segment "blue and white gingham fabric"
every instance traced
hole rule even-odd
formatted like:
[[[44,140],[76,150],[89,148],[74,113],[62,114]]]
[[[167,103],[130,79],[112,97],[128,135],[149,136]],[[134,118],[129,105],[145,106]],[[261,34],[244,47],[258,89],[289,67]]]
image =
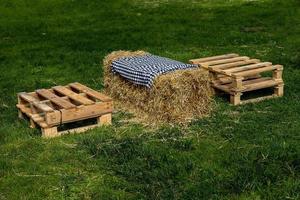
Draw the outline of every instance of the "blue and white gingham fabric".
[[[197,67],[199,66],[195,65],[187,64],[166,58],[150,54],[147,54],[142,56],[124,57],[119,59],[112,62],[111,68],[113,73],[116,73],[123,77],[132,83],[148,87],[149,88],[151,87],[155,78],[159,75],[177,70],[184,69],[188,69]]]

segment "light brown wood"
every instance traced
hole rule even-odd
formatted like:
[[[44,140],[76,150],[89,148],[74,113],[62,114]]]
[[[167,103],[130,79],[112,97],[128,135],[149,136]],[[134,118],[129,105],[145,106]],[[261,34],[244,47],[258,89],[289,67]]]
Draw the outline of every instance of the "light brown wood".
[[[81,104],[85,105],[89,105],[94,103],[93,101],[67,88],[62,86],[55,86],[54,88],[53,86],[53,90],[54,90],[66,96],[67,96],[74,101],[75,101]]]
[[[281,85],[276,86],[274,89],[274,94],[279,97],[283,96],[284,92],[284,88],[282,83]]]
[[[19,103],[20,102],[24,101],[30,104],[38,109],[39,109],[45,112],[50,112],[54,110],[49,106],[46,104],[42,102],[38,102],[40,101],[36,98],[24,92],[18,94],[19,99]]]
[[[224,85],[214,84],[212,84],[212,87],[225,92],[229,94],[233,93],[228,86]]]
[[[269,62],[262,62],[264,63],[259,63],[255,64],[242,66],[234,68],[222,70],[228,73],[233,73],[245,71],[259,68],[263,67],[270,66],[273,64]]]
[[[48,128],[44,128],[40,129],[42,130],[42,136],[46,138],[50,138],[59,136],[62,134],[58,133],[57,128],[58,127],[50,127]]]
[[[111,125],[112,121],[112,117],[111,113],[103,115],[99,117],[98,118],[98,124],[103,125]]]
[[[56,110],[53,112],[45,113],[44,120],[49,126],[58,125],[61,123],[62,123],[61,111],[57,110]]]
[[[252,70],[239,72],[235,73],[233,73],[232,72],[233,76],[248,76],[261,73],[264,72],[276,70],[278,68],[275,66],[266,66],[268,67],[264,67]]]
[[[217,78],[219,79],[213,82],[216,84],[220,84],[220,85],[232,83],[233,78],[225,76],[223,77]],[[244,80],[249,80],[256,79],[261,77],[261,75],[257,74],[255,75],[250,76],[246,76],[245,75]]]
[[[271,97],[278,96],[283,96],[283,84],[282,76],[283,66],[279,65],[274,65],[270,62],[261,62],[257,59],[252,59],[248,57],[235,55],[230,56],[222,55],[224,56],[219,56],[204,58],[190,60],[191,63],[195,64],[199,64],[204,69],[209,71],[210,82],[212,87],[218,90],[220,90],[230,95],[230,102],[235,105],[243,104],[240,102],[252,102],[250,101],[241,101],[240,96],[245,92],[253,91],[265,88],[274,87],[274,95]],[[273,71],[273,77],[262,77],[262,72]],[[265,98],[258,98],[258,100]],[[253,100],[254,103],[257,100]]]
[[[260,82],[257,83],[253,83],[246,86],[245,85],[245,90],[244,88],[243,92],[253,91],[254,90],[258,90],[260,89],[272,87],[278,85],[278,82],[277,82],[273,80],[268,80]]]
[[[101,101],[105,102],[112,101],[112,99],[111,98],[96,91],[90,88],[88,88],[88,87],[76,82],[76,83],[69,84],[69,86],[73,88],[78,90],[78,91],[86,93],[87,95],[95,98]]]
[[[249,85],[256,83],[258,83],[269,80],[273,80],[272,79],[271,77],[259,77],[252,79],[243,81],[243,85],[246,87]]]
[[[213,61],[211,61],[200,63],[200,65],[207,65],[211,66],[216,65],[229,63],[233,63],[238,61],[242,61],[249,60],[249,57],[244,56],[242,57],[238,57],[226,59],[217,60]]]
[[[228,73],[220,69],[207,68],[205,69],[208,69],[210,72],[215,73],[218,75],[218,74],[221,75],[232,77],[235,77],[231,75],[233,74],[229,73]]]
[[[240,55],[236,54],[232,53],[233,54],[229,54],[216,56],[209,57],[197,59],[193,59],[189,61],[192,64],[197,64],[201,62],[206,62],[216,60],[230,58],[237,57]]]
[[[241,102],[241,93],[235,93],[237,94],[230,95],[230,103],[234,105],[239,105]]]
[[[75,108],[76,106],[73,104],[61,98],[55,94],[49,91],[50,90],[42,89],[38,89],[40,90],[36,90],[36,93],[45,98],[49,100],[53,103],[65,109]]]
[[[99,103],[92,105],[85,106],[76,108],[76,109],[61,110],[61,114],[62,120],[63,123],[86,119],[91,118],[102,115],[107,113],[111,113],[112,111],[112,102],[99,102]]]
[[[80,132],[96,126],[111,124],[111,114],[113,110],[113,103],[110,97],[109,97],[78,83],[73,84],[77,89],[74,91],[66,86],[56,86],[51,89],[46,89],[36,90],[36,92],[26,93],[18,93],[18,102],[17,107],[19,112],[18,114],[20,118],[24,118],[24,115],[28,116],[31,128],[34,128],[38,125],[41,129],[44,137],[55,137],[67,132],[74,132],[72,131]],[[71,122],[76,122],[97,117],[99,124],[81,127],[75,129],[57,132],[57,129],[60,125]]]
[[[214,65],[214,66],[210,68],[219,69],[225,70],[223,69],[229,69],[235,67],[241,66],[249,64],[253,64],[258,63],[261,61],[257,59],[248,59],[250,60],[239,61],[231,63],[225,64]]]
[[[233,79],[232,86],[238,90],[242,90],[243,88],[243,84],[242,80],[243,82],[243,77],[237,77]]]
[[[211,73],[210,71],[209,75],[211,83],[212,82],[219,80],[218,79],[218,77],[216,73]]]
[[[276,80],[282,80],[283,67],[281,65],[277,65],[280,66],[275,70],[273,72],[273,78]]]

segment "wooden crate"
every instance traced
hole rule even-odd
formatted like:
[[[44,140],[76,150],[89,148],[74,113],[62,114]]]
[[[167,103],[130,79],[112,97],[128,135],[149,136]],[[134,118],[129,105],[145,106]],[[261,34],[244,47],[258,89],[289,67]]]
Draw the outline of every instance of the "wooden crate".
[[[41,128],[43,137],[52,137],[59,136],[67,132],[71,133],[74,132],[82,132],[100,125],[107,125],[111,124],[111,115],[113,108],[113,104],[112,99],[86,86],[79,83],[72,83],[66,86],[56,86],[49,89],[39,89],[34,92],[27,93],[25,92],[18,93],[18,104],[16,105],[19,111],[19,118],[29,117],[30,123],[30,127],[35,128],[37,124]],[[97,117],[97,123],[92,125],[71,129],[64,131],[58,131],[58,127],[66,123],[83,121],[83,120]]]
[[[284,84],[282,79],[283,65],[274,65],[270,62],[262,62],[257,59],[252,59],[246,56],[240,56],[237,54],[225,54],[227,55],[222,55],[210,57],[195,59],[190,60],[190,63],[198,65],[208,70],[210,77],[210,81],[213,88],[220,90],[226,93],[230,94],[230,101],[233,105],[246,104],[244,103],[255,102],[260,101],[266,99],[283,96],[283,90]],[[244,92],[253,91],[265,88],[269,88],[274,87],[274,94],[252,99],[241,101],[241,96]],[[271,71],[273,72],[272,77],[263,77],[260,73]]]

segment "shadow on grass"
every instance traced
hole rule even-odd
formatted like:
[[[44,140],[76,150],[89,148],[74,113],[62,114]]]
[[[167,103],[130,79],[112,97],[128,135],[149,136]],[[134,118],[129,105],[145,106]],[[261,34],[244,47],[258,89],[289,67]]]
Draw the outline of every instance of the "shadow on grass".
[[[268,143],[264,145],[258,145],[246,143],[236,143],[214,136],[197,135],[196,133],[185,133],[183,129],[165,127],[154,133],[138,133],[135,135],[122,135],[122,137],[98,135],[91,138],[82,138],[80,147],[85,149],[96,159],[100,159],[106,162],[106,169],[110,171],[116,176],[124,180],[123,185],[118,186],[127,192],[135,195],[136,198],[157,199],[210,199],[231,198],[241,196],[250,193],[258,197],[271,198],[275,198],[284,194],[293,197],[297,197],[297,191],[300,181],[296,181],[299,168],[299,153],[294,144]],[[291,184],[294,180],[298,184]],[[284,191],[280,188],[284,186]]]

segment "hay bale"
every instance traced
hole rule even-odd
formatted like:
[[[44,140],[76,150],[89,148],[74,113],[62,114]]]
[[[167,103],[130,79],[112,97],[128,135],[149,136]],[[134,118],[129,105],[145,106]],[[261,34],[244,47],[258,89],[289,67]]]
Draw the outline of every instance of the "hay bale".
[[[124,109],[134,113],[139,120],[148,124],[157,123],[185,123],[194,118],[200,118],[209,114],[212,108],[213,103],[211,90],[209,85],[207,72],[199,68],[188,70],[180,70],[162,75],[158,76],[155,80],[151,89],[131,83],[120,76],[116,75],[111,72],[111,63],[116,60],[122,57],[135,56],[139,56],[147,54],[147,52],[141,51],[129,52],[131,51],[115,51],[105,57],[103,62],[104,66],[104,74],[105,92],[113,98],[115,103],[116,108]]]

